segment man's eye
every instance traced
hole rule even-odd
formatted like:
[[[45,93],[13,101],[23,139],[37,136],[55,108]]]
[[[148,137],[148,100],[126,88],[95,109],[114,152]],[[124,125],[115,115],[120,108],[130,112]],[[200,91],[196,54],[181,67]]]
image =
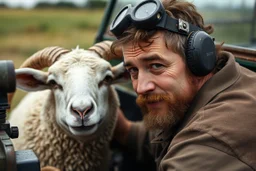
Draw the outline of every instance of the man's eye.
[[[133,79],[137,79],[138,73],[138,69],[133,67],[131,68],[127,68],[128,73],[129,73],[131,78]]]
[[[156,64],[152,64],[151,67],[153,69],[159,69],[163,67],[163,65],[162,64],[154,63]]]
[[[134,74],[137,73],[138,70],[135,68],[128,68],[127,70],[130,74]]]

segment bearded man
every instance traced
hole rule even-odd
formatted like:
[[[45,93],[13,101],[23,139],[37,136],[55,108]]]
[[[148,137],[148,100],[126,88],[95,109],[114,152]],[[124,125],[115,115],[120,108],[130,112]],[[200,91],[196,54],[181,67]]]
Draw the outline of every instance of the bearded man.
[[[112,51],[116,53],[121,46],[125,69],[129,72],[134,90],[138,94],[137,103],[143,112],[143,122],[132,122],[126,119],[121,110],[117,111],[119,115],[114,137],[124,145],[130,146],[136,150],[138,158],[145,160],[147,155],[152,155],[155,159],[157,171],[179,171],[196,171],[200,170],[209,171],[223,170],[242,171],[256,170],[256,135],[253,131],[256,125],[256,74],[236,63],[233,55],[229,52],[221,51],[221,47],[216,47],[213,39],[210,35],[213,31],[213,26],[204,24],[203,18],[192,3],[176,0],[146,0],[133,7],[129,5],[122,9],[111,24],[110,30],[117,38],[112,45]]]

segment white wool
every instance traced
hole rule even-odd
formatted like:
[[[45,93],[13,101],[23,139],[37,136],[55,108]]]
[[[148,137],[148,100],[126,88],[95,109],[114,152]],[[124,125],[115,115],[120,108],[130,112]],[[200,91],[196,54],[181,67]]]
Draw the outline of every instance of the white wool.
[[[113,87],[109,87],[109,97],[111,104],[107,104],[111,106],[108,116],[103,122],[96,135],[88,141],[80,142],[70,137],[56,124],[55,111],[55,104],[54,97],[51,91],[47,90],[33,93],[29,93],[13,112],[10,118],[10,123],[19,127],[20,133],[19,138],[13,140],[14,145],[16,150],[28,149],[32,149],[38,157],[40,161],[40,166],[43,167],[48,165],[56,167],[63,171],[79,171],[108,170],[109,150],[109,143],[111,139],[116,119],[116,110],[119,104],[116,92],[114,91]]]

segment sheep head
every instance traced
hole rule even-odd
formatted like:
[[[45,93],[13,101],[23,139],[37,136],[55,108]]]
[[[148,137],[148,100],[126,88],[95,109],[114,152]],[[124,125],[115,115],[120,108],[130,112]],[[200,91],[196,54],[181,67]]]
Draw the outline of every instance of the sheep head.
[[[17,88],[30,92],[50,89],[54,95],[55,103],[55,116],[57,124],[66,132],[70,135],[75,137],[79,136],[81,137],[90,135],[96,132],[104,120],[107,116],[107,112],[110,110],[111,104],[109,96],[113,91],[111,85],[120,81],[129,80],[127,79],[123,79],[123,75],[125,71],[122,63],[112,67],[109,62],[104,59],[100,58],[99,54],[94,50],[85,50],[77,48],[71,51],[68,51],[61,48],[52,48],[60,52],[46,53],[56,57],[53,59],[45,59],[49,62],[44,62],[41,68],[39,62],[33,62],[34,68],[27,68],[27,66],[33,67],[30,61],[21,67],[23,68],[16,69]],[[49,67],[47,71],[37,70],[44,67]],[[40,52],[41,56],[48,56],[46,55],[41,55],[45,52]]]

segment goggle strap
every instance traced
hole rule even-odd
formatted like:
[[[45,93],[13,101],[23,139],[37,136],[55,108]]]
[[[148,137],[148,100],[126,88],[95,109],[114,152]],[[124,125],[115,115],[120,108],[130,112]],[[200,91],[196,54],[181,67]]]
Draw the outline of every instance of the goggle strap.
[[[166,15],[166,18],[164,20],[164,24],[165,24],[163,28],[168,30],[169,31],[174,32],[180,34],[182,33],[183,35],[184,33],[179,31],[178,28],[178,20],[170,17]]]
[[[173,32],[187,36],[192,32],[199,31],[203,30],[202,29],[196,26],[185,21],[180,19],[178,20],[171,17],[167,15],[165,16],[167,17],[162,20],[164,22],[159,23],[159,27],[166,29],[169,31]],[[186,27],[186,28],[183,27],[185,23]]]

